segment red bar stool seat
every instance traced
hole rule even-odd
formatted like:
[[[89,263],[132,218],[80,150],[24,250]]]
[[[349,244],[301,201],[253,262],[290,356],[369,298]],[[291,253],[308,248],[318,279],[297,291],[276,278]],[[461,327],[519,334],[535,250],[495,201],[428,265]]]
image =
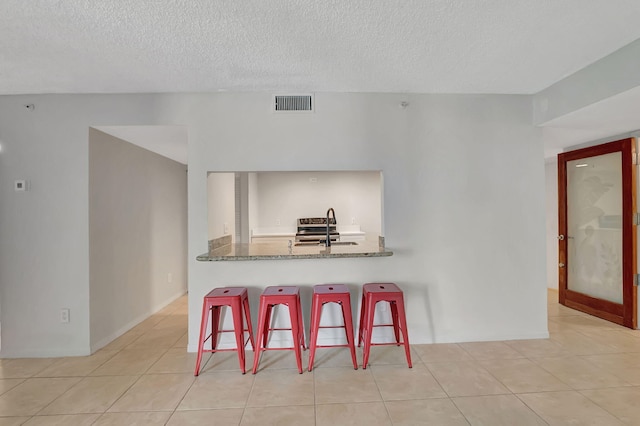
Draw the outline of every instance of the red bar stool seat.
[[[364,342],[363,357],[363,369],[366,369],[369,358],[371,346],[394,345],[404,345],[408,367],[412,367],[407,327],[403,293],[401,289],[394,283],[369,283],[363,285],[363,291],[360,318],[358,347]],[[393,326],[396,343],[372,343],[372,333],[374,327],[388,327]],[[374,324],[375,305],[379,302],[389,302],[391,311],[392,324]],[[400,333],[402,333],[402,339],[400,339]]]
[[[257,349],[254,357],[253,374],[256,374],[258,368],[261,352],[268,350],[293,350],[295,353],[299,373],[302,373],[302,350],[306,349],[304,339],[304,325],[302,317],[302,313],[299,287],[295,286],[270,286],[265,289],[261,295],[260,300],[257,336]],[[269,332],[276,330],[291,330],[293,338],[293,347],[279,348],[267,348]],[[288,306],[290,316],[291,328],[271,328],[271,314],[274,307],[281,304]]]
[[[240,368],[243,374],[246,374],[245,363],[245,347],[247,342],[244,337],[244,333],[248,331],[252,348],[255,352],[255,348],[247,289],[243,287],[225,287],[221,288],[216,288],[204,296],[197,359],[194,375],[198,377],[203,353],[210,352],[237,351],[238,355]],[[219,330],[221,309],[224,306],[229,306],[232,311],[234,330]],[[217,349],[218,335],[224,332],[234,332],[236,340],[236,348],[226,349]],[[211,338],[211,349],[204,349],[204,343]],[[211,322],[211,332],[208,336],[206,334],[210,318]],[[245,329],[244,319],[246,319],[247,328]]]
[[[310,339],[310,350],[308,371],[312,371],[316,348],[337,347],[348,347],[350,348],[354,369],[358,370],[355,348],[353,324],[349,289],[346,285],[340,284],[335,284],[331,285],[314,285],[313,292],[311,312]],[[323,346],[317,345],[318,332],[320,328],[344,328],[346,333],[347,345],[327,345]],[[344,325],[338,326],[320,326],[322,310],[324,305],[332,302],[340,305],[342,310]]]

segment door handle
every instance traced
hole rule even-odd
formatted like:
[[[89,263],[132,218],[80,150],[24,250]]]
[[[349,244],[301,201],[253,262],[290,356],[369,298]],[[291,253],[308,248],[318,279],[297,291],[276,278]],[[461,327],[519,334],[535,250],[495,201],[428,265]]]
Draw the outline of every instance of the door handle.
[[[558,235],[557,239],[561,241],[565,239],[565,236],[561,234],[562,235]]]
[[[564,263],[560,263],[557,265],[561,268],[562,268],[566,265]]]

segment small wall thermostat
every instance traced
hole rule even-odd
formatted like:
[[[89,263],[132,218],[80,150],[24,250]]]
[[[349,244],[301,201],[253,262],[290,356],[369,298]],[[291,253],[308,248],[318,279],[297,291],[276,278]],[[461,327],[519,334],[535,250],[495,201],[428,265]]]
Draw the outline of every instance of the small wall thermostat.
[[[27,182],[24,180],[16,180],[14,183],[14,189],[16,192],[20,192],[28,190],[27,189]]]

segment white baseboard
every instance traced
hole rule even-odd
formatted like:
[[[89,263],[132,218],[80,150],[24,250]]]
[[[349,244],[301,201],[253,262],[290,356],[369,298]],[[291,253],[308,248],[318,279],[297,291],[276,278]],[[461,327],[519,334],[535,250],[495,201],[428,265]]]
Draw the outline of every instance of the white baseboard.
[[[450,343],[480,342],[497,341],[524,340],[533,339],[544,339],[549,338],[549,334],[547,330],[546,332],[514,333],[495,334],[489,333],[481,335],[476,334],[472,335],[464,334],[455,334],[436,336],[436,338],[420,338],[421,336],[414,338],[410,338],[410,344],[417,344]]]
[[[94,353],[125,333],[151,316],[164,308],[187,293],[183,290],[171,296],[164,302],[158,304],[145,313],[140,315],[133,320],[123,326],[106,337],[91,345],[91,353]]]
[[[268,348],[285,348],[292,347],[293,343],[292,339],[270,339],[268,343]],[[347,344],[346,339],[326,338],[319,338],[316,345],[323,346],[332,346],[343,345]],[[218,348],[223,349],[231,349],[236,347],[235,342],[219,342]],[[187,346],[187,352],[197,352],[197,344]],[[248,342],[245,349],[250,350],[251,346]],[[307,336],[306,342],[307,347],[310,343]],[[355,344],[357,344],[356,340]]]
[[[38,348],[21,350],[20,352],[14,353],[4,350],[0,352],[0,358],[10,359],[11,358],[47,358],[68,357],[85,356],[92,355],[88,348],[72,348],[66,347],[62,350],[48,350],[45,348],[40,347]]]
[[[458,334],[444,335],[438,336],[435,339],[429,336],[410,336],[410,344],[460,343],[469,342],[496,341],[522,340],[533,339],[544,339],[549,338],[549,332],[541,332],[519,333],[494,334],[490,333],[480,335]],[[374,343],[390,343],[395,342],[395,338],[391,330],[375,330],[372,338]],[[346,338],[342,337],[325,337],[319,336],[317,344],[322,346],[341,345],[346,344]],[[269,339],[269,347],[292,347],[292,339],[288,337],[286,338]],[[221,340],[219,342],[219,348],[235,348],[235,340]],[[197,342],[187,346],[187,352],[197,352],[198,346]],[[354,333],[355,343],[357,345],[358,336],[357,331]],[[309,344],[309,337],[307,334],[306,339],[307,344]],[[246,348],[250,350],[250,345],[247,344]]]

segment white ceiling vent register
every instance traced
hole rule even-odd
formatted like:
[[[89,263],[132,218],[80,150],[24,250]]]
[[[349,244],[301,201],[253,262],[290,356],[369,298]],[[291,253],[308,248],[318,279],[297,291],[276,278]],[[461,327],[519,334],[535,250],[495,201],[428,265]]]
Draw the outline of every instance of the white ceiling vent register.
[[[277,112],[313,112],[313,95],[274,95],[273,111]]]

